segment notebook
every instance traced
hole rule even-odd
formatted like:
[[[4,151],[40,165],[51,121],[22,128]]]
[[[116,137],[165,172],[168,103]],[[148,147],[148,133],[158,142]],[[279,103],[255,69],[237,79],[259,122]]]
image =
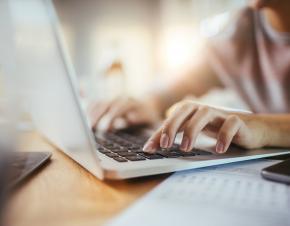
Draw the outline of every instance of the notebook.
[[[290,225],[290,187],[286,185],[264,180],[260,175],[261,169],[276,163],[280,161],[274,160],[254,160],[254,161],[217,166],[180,172],[175,173],[144,197],[114,220],[108,224],[112,226],[124,225],[129,226],[168,225],[166,226],[185,225],[206,226],[210,225],[221,226],[234,226],[256,225],[267,226]]]

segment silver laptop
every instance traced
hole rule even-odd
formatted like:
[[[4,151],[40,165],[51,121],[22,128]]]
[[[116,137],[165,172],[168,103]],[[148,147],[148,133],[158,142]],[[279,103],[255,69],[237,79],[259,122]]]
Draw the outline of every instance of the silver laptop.
[[[178,150],[178,146],[166,151],[160,151],[155,155],[147,155],[142,152],[142,147],[148,135],[145,130],[133,129],[103,134],[94,134],[89,128],[85,114],[82,109],[76,87],[74,70],[66,53],[57,16],[51,0],[5,0],[11,17],[7,19],[7,26],[11,26],[11,30],[14,43],[13,51],[17,64],[16,68],[19,76],[18,81],[21,85],[22,97],[28,107],[37,128],[45,137],[62,151],[97,177],[101,179],[120,179],[137,177],[171,172],[181,170],[196,168],[254,159],[290,153],[290,150],[278,149],[269,149],[247,150],[231,147],[227,154],[217,156],[209,152],[214,144],[211,140],[200,138],[198,149],[194,150],[189,154],[184,154]]]

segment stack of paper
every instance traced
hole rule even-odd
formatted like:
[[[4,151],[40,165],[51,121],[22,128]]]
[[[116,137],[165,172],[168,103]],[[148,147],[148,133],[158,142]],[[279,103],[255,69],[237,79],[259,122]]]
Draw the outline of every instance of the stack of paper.
[[[261,178],[260,173],[261,169],[278,162],[271,160],[255,160],[255,161],[211,167],[203,169],[180,172],[174,174],[112,222],[109,224],[115,226],[149,226],[153,225],[164,226],[186,225],[205,226],[211,225],[220,226],[243,226],[250,225],[273,226],[283,226],[290,225],[290,186],[268,181]]]

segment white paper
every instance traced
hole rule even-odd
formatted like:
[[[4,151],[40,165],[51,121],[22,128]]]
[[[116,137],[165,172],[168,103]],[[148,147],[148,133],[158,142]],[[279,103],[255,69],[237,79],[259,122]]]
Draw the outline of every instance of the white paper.
[[[127,210],[116,219],[109,224],[115,226],[149,226],[153,225],[164,226],[186,225],[203,226],[213,225],[218,226],[243,226],[250,225],[273,226],[281,226],[290,225],[290,187],[286,185],[268,181],[261,178],[260,173],[261,169],[277,162],[273,160],[255,160],[255,161],[218,166],[195,170],[191,170],[175,173],[162,183],[155,189]]]

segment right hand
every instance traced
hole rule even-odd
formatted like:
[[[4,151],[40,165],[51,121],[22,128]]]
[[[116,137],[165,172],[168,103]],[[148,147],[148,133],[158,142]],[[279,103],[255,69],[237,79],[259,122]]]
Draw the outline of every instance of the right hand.
[[[131,98],[118,98],[111,101],[95,102],[90,105],[88,112],[92,128],[98,130],[107,131],[124,128],[127,128],[131,126],[146,124],[148,125],[152,125],[160,120],[160,115],[156,109],[149,104],[144,102],[139,101]]]

